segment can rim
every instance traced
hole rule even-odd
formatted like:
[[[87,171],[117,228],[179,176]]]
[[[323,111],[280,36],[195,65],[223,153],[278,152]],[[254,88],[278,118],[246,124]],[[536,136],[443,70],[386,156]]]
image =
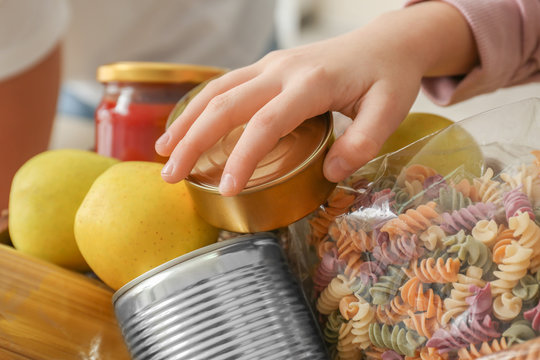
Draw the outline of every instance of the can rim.
[[[278,244],[276,236],[270,232],[262,232],[255,234],[243,235],[230,239],[214,243],[200,248],[179,256],[153,268],[129,281],[120,288],[113,294],[112,303],[115,304],[117,300],[130,290],[142,282],[151,277],[177,265],[215,251],[221,249],[233,246],[241,242],[260,240],[271,240]]]
[[[225,68],[216,67],[191,64],[167,63],[163,62],[141,62],[125,61],[111,63],[99,66],[96,73],[96,77],[98,81],[103,83],[112,82],[134,82],[157,83],[177,83],[188,82],[199,83],[219,75],[221,75],[227,71]]]
[[[333,119],[332,112],[329,111],[316,116],[325,116],[327,120],[326,123],[326,130],[325,135],[316,149],[312,153],[312,154],[291,171],[277,178],[265,183],[242,190],[237,196],[249,194],[263,190],[285,182],[310,166],[316,158],[323,155],[328,146],[331,142],[333,138]],[[202,191],[215,194],[220,194],[218,186],[214,186],[203,184],[193,180],[188,176],[185,180],[191,185]]]

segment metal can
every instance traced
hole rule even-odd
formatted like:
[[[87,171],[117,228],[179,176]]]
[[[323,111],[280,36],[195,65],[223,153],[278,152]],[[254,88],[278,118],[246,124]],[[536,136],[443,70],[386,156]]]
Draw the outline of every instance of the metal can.
[[[216,227],[235,232],[248,233],[273,230],[291,224],[317,209],[328,197],[336,186],[323,176],[323,164],[324,158],[333,140],[332,116],[329,112],[306,120],[289,134],[282,138],[270,153],[260,161],[246,187],[240,194],[230,197],[221,196],[218,189],[220,179],[227,159],[242,133],[244,127],[239,127],[225,136],[214,146],[201,156],[187,179],[187,186],[199,215]]]
[[[205,66],[165,63],[143,62],[120,62],[100,66],[97,71],[97,80],[104,84],[104,94],[95,114],[96,138],[96,153],[117,158],[121,160],[133,160],[166,162],[165,158],[158,156],[154,149],[154,143],[164,131],[168,116],[179,100],[194,87],[204,81],[224,73],[225,69]]]
[[[113,298],[115,312],[125,340],[134,359],[170,360],[247,359],[328,359],[315,319],[300,288],[290,271],[276,237],[268,232],[250,236],[244,236],[207,246],[168,262],[138,277],[117,291]]]

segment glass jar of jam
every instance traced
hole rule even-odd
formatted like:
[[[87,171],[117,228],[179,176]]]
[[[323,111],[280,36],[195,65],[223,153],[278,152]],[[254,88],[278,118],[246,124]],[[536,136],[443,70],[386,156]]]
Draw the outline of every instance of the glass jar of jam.
[[[213,67],[179,64],[143,62],[119,62],[98,67],[97,80],[104,84],[104,94],[95,114],[95,137],[97,153],[126,161],[134,160],[164,162],[167,160],[159,156],[154,149],[154,143],[165,130],[168,116],[179,100],[194,87],[204,81],[225,73],[224,69]]]

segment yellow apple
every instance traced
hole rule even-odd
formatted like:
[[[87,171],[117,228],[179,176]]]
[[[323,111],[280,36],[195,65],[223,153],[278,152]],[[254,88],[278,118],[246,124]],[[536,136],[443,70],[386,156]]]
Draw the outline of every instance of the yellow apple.
[[[113,166],[103,173],[93,184],[76,214],[75,225],[75,236],[81,252],[92,269],[98,277],[115,290],[141,274],[167,261],[216,241],[218,236],[218,230],[201,219],[195,211],[192,200],[184,183],[170,184],[163,181],[160,175],[162,164],[147,162],[124,162]]]
[[[471,134],[458,123],[456,123],[449,128],[445,129],[429,138],[425,144],[412,158],[408,164],[421,164],[432,168],[442,175],[448,175],[455,171],[459,171],[464,176],[471,178],[480,176],[484,160],[483,152],[479,145]]]
[[[437,131],[445,128],[453,124],[453,121],[441,116],[435,114],[414,112],[407,115],[407,116],[392,135],[386,140],[377,156],[396,151],[420,139]]]
[[[13,179],[10,192],[9,207],[9,233],[14,247],[23,252],[67,268],[80,271],[85,271],[89,269],[78,248],[75,239],[73,230],[75,214],[92,183],[102,172],[119,161],[99,155],[93,152],[74,149],[63,149],[47,151],[37,155],[29,160],[18,170]]]

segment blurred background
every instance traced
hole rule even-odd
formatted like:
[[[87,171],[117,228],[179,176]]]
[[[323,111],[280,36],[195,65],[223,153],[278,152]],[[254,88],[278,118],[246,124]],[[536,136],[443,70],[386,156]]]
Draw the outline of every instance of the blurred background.
[[[288,48],[338,35],[364,25],[382,13],[400,8],[403,4],[404,0],[387,0],[383,1],[361,0],[278,0],[275,17],[277,44],[278,48]],[[484,111],[523,99],[540,95],[540,84],[536,83],[500,90],[490,94],[483,95],[461,103],[447,107],[441,107],[434,104],[420,92],[412,110],[416,112],[430,112],[444,116],[454,121],[458,121]],[[94,143],[94,126],[93,122],[72,115],[58,114],[56,119],[50,144],[50,148],[73,148],[90,149]]]

